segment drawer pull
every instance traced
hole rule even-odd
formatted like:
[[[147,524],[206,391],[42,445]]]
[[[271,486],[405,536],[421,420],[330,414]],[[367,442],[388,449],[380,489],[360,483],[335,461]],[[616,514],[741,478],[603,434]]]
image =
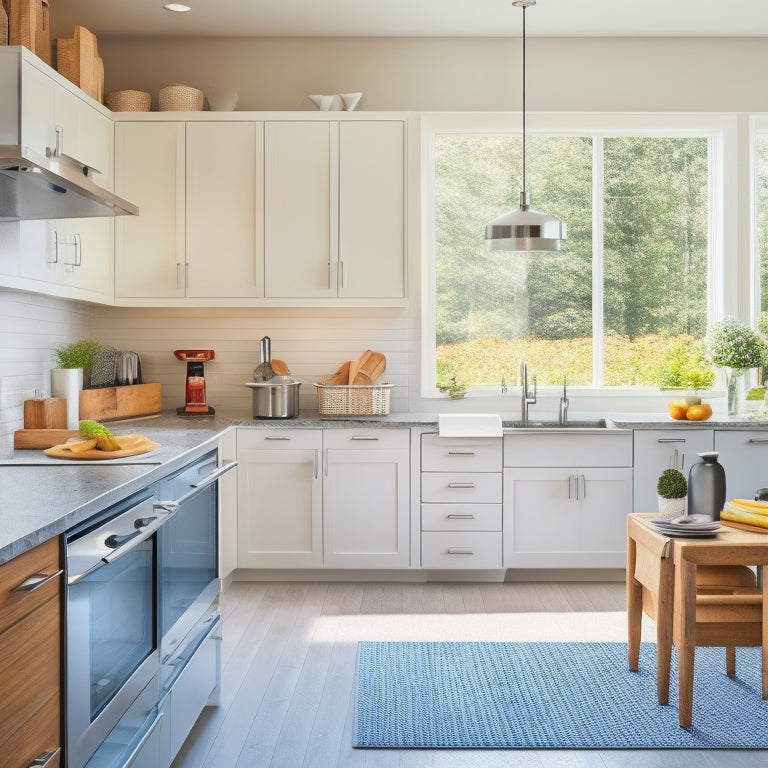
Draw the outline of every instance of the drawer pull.
[[[449,488],[474,488],[476,483],[472,482],[451,482],[447,484]]]
[[[476,515],[472,514],[448,514],[446,519],[457,520],[474,520]]]
[[[750,444],[768,444],[768,438],[752,438],[748,440],[749,445]]]
[[[289,441],[291,440],[291,438],[287,436],[274,436],[268,435],[263,439],[268,440]]]
[[[53,766],[55,757],[56,759],[60,754],[60,748],[58,748],[53,751],[42,754],[29,763],[28,768],[45,768],[48,766]]]
[[[686,438],[679,437],[677,438],[667,437],[669,438],[658,438],[657,443],[686,443]]]
[[[473,456],[477,454],[473,451],[448,451],[448,456]]]
[[[350,438],[353,440],[364,441],[378,441],[379,437],[371,435],[354,435]]]
[[[18,593],[27,593],[32,592],[40,588],[50,581],[56,578],[62,574],[64,570],[59,570],[51,574],[39,572],[31,575],[11,591]]]
[[[453,555],[473,555],[473,549],[470,547],[449,547],[446,554]]]

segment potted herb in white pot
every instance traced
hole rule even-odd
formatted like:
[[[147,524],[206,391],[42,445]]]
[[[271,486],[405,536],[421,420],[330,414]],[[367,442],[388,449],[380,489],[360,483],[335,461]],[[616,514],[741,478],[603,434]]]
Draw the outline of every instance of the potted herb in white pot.
[[[53,359],[56,367],[51,370],[51,393],[53,397],[60,397],[67,400],[67,428],[71,430],[79,428],[79,394],[88,380],[95,353],[103,346],[98,342],[92,339],[83,339],[53,350]]]
[[[666,519],[673,519],[685,514],[687,495],[687,480],[680,470],[668,469],[662,473],[657,482],[657,491],[660,516]]]

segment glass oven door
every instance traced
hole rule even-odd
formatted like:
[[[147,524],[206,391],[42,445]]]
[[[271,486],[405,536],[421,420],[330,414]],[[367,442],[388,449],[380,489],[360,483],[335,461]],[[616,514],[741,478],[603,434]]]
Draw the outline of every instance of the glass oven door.
[[[140,693],[157,675],[159,664],[157,645],[156,594],[157,531],[169,516],[154,511],[151,492],[147,491],[110,510],[109,515],[83,529],[74,529],[67,537],[66,663],[68,765],[73,768],[84,765]]]

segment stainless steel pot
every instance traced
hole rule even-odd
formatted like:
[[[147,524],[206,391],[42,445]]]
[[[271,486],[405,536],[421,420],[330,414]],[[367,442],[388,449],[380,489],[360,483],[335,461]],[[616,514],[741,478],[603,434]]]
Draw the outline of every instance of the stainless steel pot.
[[[278,419],[297,418],[299,411],[299,391],[301,383],[288,376],[274,376],[267,382],[250,382],[246,384],[253,391],[253,419]]]

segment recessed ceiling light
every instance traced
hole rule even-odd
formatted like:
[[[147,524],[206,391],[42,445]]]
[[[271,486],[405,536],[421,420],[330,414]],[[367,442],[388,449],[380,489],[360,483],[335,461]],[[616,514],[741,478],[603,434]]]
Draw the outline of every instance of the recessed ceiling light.
[[[190,11],[191,7],[187,5],[179,3],[168,3],[163,5],[164,8],[170,11],[179,12],[183,12]]]

